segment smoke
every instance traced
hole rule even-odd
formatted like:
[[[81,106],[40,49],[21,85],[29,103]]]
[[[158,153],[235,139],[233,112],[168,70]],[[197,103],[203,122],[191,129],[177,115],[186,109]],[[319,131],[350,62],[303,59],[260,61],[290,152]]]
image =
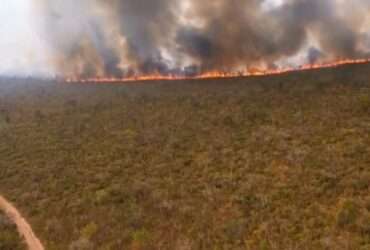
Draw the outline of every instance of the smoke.
[[[307,59],[308,63],[312,65],[316,63],[322,56],[323,58],[323,53],[319,50],[317,48],[311,47],[308,52]]]
[[[39,36],[38,29],[37,18],[33,14],[33,7],[30,0],[2,0],[0,6],[0,15],[1,19],[0,26],[0,74],[12,76],[19,75],[25,76],[34,75],[43,75],[52,73],[53,69],[49,61],[49,55],[48,44]]]
[[[281,62],[302,53],[307,53],[306,60],[300,63],[312,63],[347,58],[360,58],[369,56],[369,50],[370,0],[269,0],[217,0],[209,1],[187,0],[34,0],[43,19],[44,36],[53,52],[51,60],[57,71],[64,76],[95,76],[118,77],[137,75],[159,74],[163,75],[197,73],[214,70],[233,71],[259,67],[265,68],[274,67]]]

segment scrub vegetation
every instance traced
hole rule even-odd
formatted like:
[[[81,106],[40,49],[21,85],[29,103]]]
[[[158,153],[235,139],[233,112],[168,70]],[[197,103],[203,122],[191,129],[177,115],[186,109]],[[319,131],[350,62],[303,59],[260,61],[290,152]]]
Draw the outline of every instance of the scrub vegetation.
[[[370,250],[370,65],[352,65],[335,68],[273,76],[228,79],[95,85],[91,84],[70,84],[32,80],[4,79],[0,81],[0,193],[9,197],[25,216],[47,249],[127,249],[131,250],[170,249],[184,250],[199,249],[226,249],[267,250],[282,249],[317,250],[336,249]]]
[[[26,248],[22,238],[20,238],[15,224],[3,213],[0,210],[0,249],[3,250],[25,250]]]

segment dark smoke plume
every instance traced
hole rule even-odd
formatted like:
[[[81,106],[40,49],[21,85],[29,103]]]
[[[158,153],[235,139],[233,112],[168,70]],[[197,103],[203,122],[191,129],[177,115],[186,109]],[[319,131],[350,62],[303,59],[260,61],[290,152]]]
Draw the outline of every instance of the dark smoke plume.
[[[311,47],[308,51],[307,59],[308,63],[312,65],[316,63],[317,63],[318,60],[322,57],[323,57],[323,53],[319,50],[317,48]]]
[[[124,77],[124,76],[158,74],[162,75],[195,74],[213,70],[226,71],[234,71],[257,67],[268,68],[301,53],[307,55],[307,60],[300,63],[313,63],[344,58],[361,58],[369,55],[370,0],[284,0],[280,6],[270,6],[267,0],[216,0],[210,1],[188,0],[36,0],[39,5],[40,13],[44,18],[45,35],[55,52],[54,65],[62,75],[84,76],[88,77],[101,76]]]

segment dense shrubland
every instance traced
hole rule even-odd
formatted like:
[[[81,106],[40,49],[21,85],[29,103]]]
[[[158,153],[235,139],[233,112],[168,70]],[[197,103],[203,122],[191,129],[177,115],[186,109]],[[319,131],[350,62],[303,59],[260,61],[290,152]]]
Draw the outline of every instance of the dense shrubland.
[[[59,83],[0,83],[0,191],[10,197],[30,221],[38,235],[49,249],[266,249],[370,249],[370,67],[365,64],[334,69],[260,78],[112,85],[70,85]]]

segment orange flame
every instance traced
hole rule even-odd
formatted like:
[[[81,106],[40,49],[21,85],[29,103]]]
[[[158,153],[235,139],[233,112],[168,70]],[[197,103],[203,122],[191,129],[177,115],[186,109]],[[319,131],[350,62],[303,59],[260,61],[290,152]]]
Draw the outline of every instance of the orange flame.
[[[314,69],[318,69],[338,67],[338,66],[352,64],[361,64],[370,63],[370,58],[368,59],[345,59],[327,63],[311,64],[303,65],[297,68],[273,69],[263,70],[254,68],[250,69],[240,72],[231,72],[211,71],[203,73],[199,75],[193,76],[162,75],[161,74],[143,75],[122,78],[106,77],[86,78],[72,77],[64,80],[68,83],[116,83],[129,82],[140,81],[163,80],[176,80],[199,79],[226,78],[242,77],[253,76],[260,76],[277,75],[292,72],[304,71]]]

